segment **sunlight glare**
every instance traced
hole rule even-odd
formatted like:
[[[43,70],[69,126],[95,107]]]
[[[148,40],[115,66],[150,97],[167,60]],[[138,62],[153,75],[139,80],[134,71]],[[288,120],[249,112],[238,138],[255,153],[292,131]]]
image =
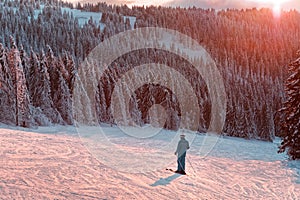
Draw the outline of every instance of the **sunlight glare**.
[[[129,1],[127,2],[132,2],[127,4],[131,7],[135,5],[136,6],[143,6],[158,5],[166,5],[174,0],[141,0],[137,1]]]
[[[281,15],[281,5],[279,4],[275,4],[273,8],[273,15],[275,18],[279,18]]]
[[[254,2],[258,4],[258,6],[267,6],[271,8],[272,8],[273,14],[273,15],[275,18],[279,18],[281,16],[282,6],[283,4],[288,2],[292,0],[247,0],[253,2]]]

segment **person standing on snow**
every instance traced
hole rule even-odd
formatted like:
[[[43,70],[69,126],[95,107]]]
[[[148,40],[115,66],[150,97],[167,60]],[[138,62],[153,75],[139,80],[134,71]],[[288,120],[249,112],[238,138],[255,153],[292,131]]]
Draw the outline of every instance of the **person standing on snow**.
[[[189,142],[185,139],[185,135],[183,134],[181,134],[180,137],[180,141],[178,143],[177,148],[175,154],[176,156],[177,154],[177,162],[178,166],[176,171],[174,172],[182,174],[186,174],[185,171],[185,162],[186,152],[189,148]]]

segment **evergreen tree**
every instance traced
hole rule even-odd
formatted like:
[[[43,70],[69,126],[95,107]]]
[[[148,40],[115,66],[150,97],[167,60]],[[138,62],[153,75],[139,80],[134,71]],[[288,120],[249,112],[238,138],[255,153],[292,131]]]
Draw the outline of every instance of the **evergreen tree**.
[[[29,87],[29,77],[30,69],[29,60],[25,51],[22,44],[21,43],[20,53],[20,57],[21,61],[24,71],[25,78],[26,80],[26,85],[28,89]]]
[[[282,125],[282,129],[285,135],[284,139],[279,149],[279,153],[285,152],[286,148],[291,159],[300,159],[300,51],[297,52],[298,58],[293,62],[289,65],[289,69],[290,75],[286,82],[286,87],[287,99],[284,106],[281,110],[285,116],[285,120]]]
[[[29,89],[32,102],[33,106],[34,106],[41,109],[43,113],[51,122],[59,124],[63,124],[63,120],[61,116],[57,110],[54,107],[53,101],[51,97],[50,83],[50,79],[48,71],[47,71],[45,55],[42,52],[41,60],[39,61],[36,54],[32,50],[30,58],[30,72],[29,83],[30,81]],[[38,125],[42,125],[44,124],[40,124]]]
[[[14,84],[15,88],[16,110],[16,125],[18,126],[20,125],[24,127],[30,127],[32,124],[30,105],[30,100],[28,90],[26,85],[26,81],[21,59],[20,57],[20,53],[18,50],[14,40],[13,37],[10,37],[10,42],[11,48],[8,55],[8,65],[10,68],[12,72],[12,80]]]
[[[62,73],[64,74],[62,75],[67,74],[66,78],[64,75],[64,77],[68,85],[71,95],[72,95],[74,89],[74,85],[75,79],[77,72],[77,68],[75,62],[71,56],[66,52],[64,53],[63,62],[63,66],[64,64],[66,71],[67,69],[67,73]]]
[[[55,106],[60,113],[62,117],[67,124],[73,124],[72,105],[72,103],[71,94],[67,84],[61,72],[62,71],[57,70],[56,73],[56,81],[57,81],[56,85],[57,87],[55,93],[54,91],[53,101],[55,102]],[[59,67],[63,67],[61,64]]]
[[[0,116],[0,121],[9,124],[11,124],[15,122],[15,94],[14,87],[12,81],[10,68],[8,67],[6,50],[4,48],[2,44],[0,42],[0,111],[1,109]]]
[[[59,112],[61,115],[64,121],[68,124],[73,124],[72,111],[72,103],[70,91],[67,83],[64,78],[63,74],[67,73],[67,71],[63,65],[63,62],[57,59],[53,54],[52,50],[50,46],[48,46],[48,49],[46,57],[46,61],[47,69],[49,72],[50,81],[51,85],[51,96],[53,100],[54,106]]]

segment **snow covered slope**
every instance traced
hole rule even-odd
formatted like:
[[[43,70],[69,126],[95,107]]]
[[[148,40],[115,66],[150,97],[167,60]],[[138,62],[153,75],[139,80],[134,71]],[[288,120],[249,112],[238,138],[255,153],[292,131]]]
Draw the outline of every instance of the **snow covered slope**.
[[[65,127],[61,126],[31,130],[1,126],[0,131],[0,199],[281,199],[300,199],[300,182],[299,173],[300,163],[287,161],[285,155],[276,154],[278,144],[232,138],[218,138],[213,149],[207,156],[198,155],[204,140],[214,136],[197,135],[191,143],[191,148],[187,156],[187,172],[190,176],[182,176],[166,171],[165,168],[136,173],[128,173],[103,164],[100,159],[96,159],[95,154],[86,148],[85,142],[92,139],[96,127],[85,127],[86,133],[78,137],[76,129],[72,127]],[[170,138],[175,133],[168,130],[147,139],[137,139],[124,135],[117,127],[103,127],[110,142],[123,147],[124,151],[139,152],[145,151],[150,152],[155,151],[158,145],[163,145],[170,142]],[[173,154],[175,148],[171,147],[169,155],[163,155],[173,161],[164,167],[176,169],[176,158]],[[121,159],[115,152],[111,152],[111,160]],[[101,142],[97,143],[101,148]]]
[[[62,7],[62,12],[65,12],[73,15],[75,19],[76,17],[78,20],[79,25],[82,26],[87,23],[88,23],[89,19],[92,18],[94,23],[97,25],[99,25],[101,30],[103,30],[105,26],[105,24],[101,23],[100,22],[102,15],[102,13],[100,12],[90,12],[82,11],[77,9],[73,9],[65,7]],[[124,20],[125,22],[126,18],[129,18],[130,24],[133,29],[136,19],[136,17],[130,16],[124,16]],[[37,19],[39,14],[41,13],[44,8],[44,7],[43,3],[40,7],[40,9],[35,9],[34,12],[34,18]],[[13,8],[14,11],[16,11],[16,8]],[[29,19],[30,21],[30,16]]]
[[[88,20],[92,17],[93,20],[96,25],[100,25],[101,30],[103,30],[105,26],[105,24],[101,23],[100,22],[102,15],[102,13],[100,12],[90,12],[82,11],[77,9],[73,9],[67,8],[63,7],[65,8],[62,8],[62,11],[70,14],[72,13],[75,18],[78,18],[79,25],[82,26],[86,23],[88,23]],[[131,27],[133,28],[136,20],[136,17],[130,16],[124,16],[124,21],[128,18],[130,22]]]

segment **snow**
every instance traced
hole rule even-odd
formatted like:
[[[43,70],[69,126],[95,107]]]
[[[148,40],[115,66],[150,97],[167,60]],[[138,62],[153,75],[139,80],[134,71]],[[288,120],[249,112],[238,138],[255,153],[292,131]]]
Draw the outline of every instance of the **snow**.
[[[87,141],[94,142],[95,135],[100,129],[96,127],[82,127],[78,128],[67,126],[40,127],[36,129],[13,128],[5,125],[1,125],[0,132],[0,139],[1,143],[0,150],[1,157],[0,164],[0,197],[6,199],[118,199],[298,199],[300,195],[299,169],[300,165],[299,161],[288,161],[285,155],[276,153],[278,142],[272,143],[234,138],[198,135],[191,141],[191,149],[187,155],[186,169],[189,176],[183,176],[166,171],[165,168],[176,169],[176,158],[173,154],[176,146],[171,146],[169,150],[170,154],[162,155],[161,158],[168,157],[171,162],[158,169],[135,173],[129,173],[104,164],[86,145]],[[118,127],[111,127],[107,125],[101,128],[109,141],[131,153],[155,152],[159,146],[169,143],[172,139],[177,140],[176,132],[154,129],[152,131],[160,131],[156,136],[145,139],[137,139],[125,134]],[[207,156],[199,155],[200,145],[211,145],[202,143],[206,137],[216,137],[212,140],[207,140],[215,142],[213,149]],[[112,151],[110,155],[112,162],[122,159],[117,151]],[[145,163],[147,157],[138,161],[143,165],[152,165],[152,163]],[[102,142],[97,142],[98,147],[107,145]],[[193,133],[185,132],[188,140]],[[138,131],[133,126],[126,131]],[[129,165],[135,158],[127,161]],[[78,138],[77,131],[81,134]]]
[[[125,22],[127,17],[128,18],[130,22],[131,28],[134,29],[134,25],[136,21],[136,17],[132,16],[124,16],[124,20]]]
[[[105,28],[105,24],[101,23],[100,22],[100,21],[102,17],[102,13],[100,12],[90,12],[82,11],[77,9],[73,9],[64,7],[62,8],[62,12],[66,12],[70,14],[72,13],[74,17],[78,19],[79,24],[81,27],[85,24],[89,22],[88,21],[92,16],[92,18],[94,22],[97,26],[99,25],[101,30],[103,30]],[[135,22],[136,21],[136,17],[130,16],[124,16],[124,22],[128,17],[132,28],[133,30]]]
[[[41,13],[45,6],[46,5],[41,4],[40,7],[40,9],[35,9],[34,12],[34,19],[36,20],[37,19],[39,14]],[[29,19],[30,21],[30,16]]]
[[[100,25],[100,29],[103,30],[105,26],[104,24],[100,23],[101,17],[102,17],[102,13],[100,11],[99,13],[93,12],[85,12],[77,9],[73,9],[65,7],[62,7],[61,9],[63,13],[65,12],[70,14],[72,13],[74,17],[78,19],[79,26],[81,26],[81,28],[84,24],[88,23],[89,20],[92,16],[93,21],[96,25]],[[41,4],[40,7],[40,9],[35,9],[34,12],[34,17],[35,21],[37,19],[39,14],[41,13],[45,6],[46,5]],[[17,8],[13,8],[15,13]],[[30,20],[30,17],[27,18]]]
[[[70,14],[73,13],[73,16],[78,19],[79,24],[81,27],[88,22],[88,20],[92,17],[93,20],[96,25],[100,25],[100,29],[103,30],[105,26],[104,24],[100,23],[101,17],[102,17],[102,13],[100,11],[99,13],[95,12],[87,12],[76,9],[72,9],[64,7],[62,8],[62,12],[65,12]]]
[[[102,15],[102,13],[100,12],[90,12],[82,11],[77,9],[73,9],[65,7],[63,7],[61,8],[63,13],[65,12],[70,14],[72,13],[74,17],[78,19],[79,26],[83,27],[84,24],[88,23],[89,19],[92,17],[94,23],[98,26],[100,26],[101,31],[102,30],[105,28],[105,24],[101,23],[100,22]],[[136,21],[136,17],[130,16],[124,16],[124,22],[128,17],[131,25],[132,30],[134,27],[134,25]],[[34,12],[34,19],[37,19],[39,14],[41,13],[44,8],[45,5],[41,4],[40,7],[40,9],[35,9]],[[17,8],[13,8],[14,12],[16,12]],[[30,17],[28,17],[28,20],[30,20]]]

